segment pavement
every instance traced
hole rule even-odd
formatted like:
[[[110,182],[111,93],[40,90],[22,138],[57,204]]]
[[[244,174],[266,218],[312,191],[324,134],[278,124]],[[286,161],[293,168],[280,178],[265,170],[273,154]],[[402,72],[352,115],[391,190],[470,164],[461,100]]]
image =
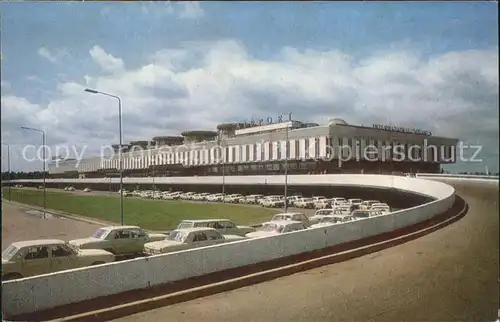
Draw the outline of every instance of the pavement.
[[[319,268],[231,291],[145,312],[114,320],[119,321],[193,321],[201,318],[205,321],[271,321],[416,321],[494,321],[498,318],[499,300],[499,225],[498,186],[469,183],[454,183],[458,194],[469,203],[469,212],[465,217],[449,226],[408,243],[348,261]]]
[[[35,211],[30,207],[20,205],[8,202],[2,202],[2,250],[9,246],[12,242],[19,241],[37,239],[49,239],[53,238],[67,240],[78,238],[84,238],[93,234],[95,230],[101,227],[102,225],[79,221],[69,219],[50,214],[44,217],[42,212]]]

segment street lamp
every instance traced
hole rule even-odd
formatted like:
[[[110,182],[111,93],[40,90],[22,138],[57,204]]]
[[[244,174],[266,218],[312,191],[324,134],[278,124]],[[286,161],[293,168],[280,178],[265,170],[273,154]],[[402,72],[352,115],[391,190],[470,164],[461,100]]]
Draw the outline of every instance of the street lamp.
[[[6,146],[7,146],[7,164],[9,176],[8,177],[9,180],[8,189],[9,200],[12,200],[11,195],[12,176],[11,172],[10,161],[10,145],[5,143],[1,143]]]
[[[288,171],[289,143],[289,127],[287,123],[285,131],[285,161],[284,165],[285,169],[285,174],[284,193],[285,201],[284,212],[286,213],[288,209]]]
[[[46,157],[45,153],[46,149],[46,136],[45,131],[39,129],[28,127],[22,126],[21,128],[25,130],[33,131],[37,132],[42,133],[42,145],[43,151],[42,149],[43,175],[43,202],[44,216],[45,218],[46,204]]]
[[[222,168],[221,166],[222,174],[222,195],[223,193],[222,200],[224,204],[225,202],[225,146],[223,151],[221,144],[225,143],[224,142],[224,138],[222,136],[222,132],[219,132],[218,139],[218,143],[219,151],[221,151],[219,157],[222,158]]]
[[[93,94],[98,94],[114,98],[118,100],[119,120],[119,164],[120,186],[120,213],[121,225],[124,225],[123,200],[124,202],[123,187],[123,168],[122,151],[123,147],[122,132],[122,113],[121,100],[118,96],[92,89],[86,88],[84,91]]]

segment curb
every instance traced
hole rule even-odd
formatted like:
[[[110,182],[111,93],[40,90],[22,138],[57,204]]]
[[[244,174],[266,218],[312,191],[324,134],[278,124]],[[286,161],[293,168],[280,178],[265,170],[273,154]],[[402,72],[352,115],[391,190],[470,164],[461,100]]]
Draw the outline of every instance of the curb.
[[[357,248],[302,261],[284,266],[270,269],[210,284],[179,291],[173,293],[167,294],[101,309],[50,320],[49,322],[70,321],[87,321],[91,322],[104,321],[108,321],[122,317],[166,306],[199,298],[271,280],[280,277],[327,265],[344,261],[405,243],[423,236],[447,226],[465,216],[468,210],[468,205],[464,202],[463,207],[454,215],[445,217],[444,219],[427,227],[402,235],[368,245],[362,246]],[[35,312],[29,315],[36,315]]]

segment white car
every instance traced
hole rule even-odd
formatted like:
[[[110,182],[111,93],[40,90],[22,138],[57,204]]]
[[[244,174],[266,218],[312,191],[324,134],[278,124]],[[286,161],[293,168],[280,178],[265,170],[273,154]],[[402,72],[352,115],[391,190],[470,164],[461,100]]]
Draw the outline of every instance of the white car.
[[[353,205],[356,209],[360,209],[359,208],[361,205],[363,201],[362,199],[354,198],[352,199],[348,199],[347,202],[348,204]]]
[[[203,220],[184,220],[180,223],[176,229],[197,228],[215,228],[220,234],[225,235],[236,235],[243,236],[250,232],[254,232],[255,228],[248,226],[237,226],[231,221],[227,219],[205,219]]]
[[[226,198],[226,202],[233,203],[239,203],[239,200],[243,198],[244,196],[240,194],[231,194],[233,195],[228,195]]]
[[[83,192],[90,192],[93,191],[89,188],[85,188],[84,187]]]
[[[299,221],[303,223],[305,227],[309,227],[311,224],[307,216],[306,216],[302,213],[298,213],[292,212],[294,213],[281,213],[274,215],[274,216],[271,221],[279,221],[288,220],[295,221]]]
[[[329,216],[324,216],[319,223],[315,224],[314,224],[309,228],[314,228],[327,226],[332,225],[349,222],[352,221],[356,220],[353,216],[349,215],[327,215]]]
[[[258,204],[259,199],[263,198],[265,196],[263,195],[258,194],[256,195],[249,195],[245,197],[243,202],[247,204]],[[241,200],[240,201],[241,203]]]
[[[290,206],[294,206],[296,201],[300,200],[303,197],[299,195],[294,195],[296,196],[292,196],[288,197],[288,203]]]
[[[346,204],[347,202],[347,200],[345,198],[341,197],[334,197],[336,198],[331,198],[331,205],[333,206]]]
[[[304,198],[300,199],[294,203],[294,206],[298,208],[311,209],[315,208],[314,207],[314,202],[312,198]]]
[[[218,194],[209,195],[211,196],[207,197],[207,201],[214,202],[223,202],[221,201],[225,200],[225,194],[221,193],[216,193]]]
[[[151,242],[144,245],[144,253],[150,255],[154,255],[167,253],[189,249],[214,245],[228,242],[241,240],[247,238],[236,235],[221,235],[213,228],[188,228],[184,229],[178,229],[173,231],[162,241]]]
[[[380,201],[376,200],[366,200],[362,202],[359,208],[359,209],[363,210],[367,210],[370,209],[373,204],[380,203]]]
[[[259,204],[263,206],[264,206],[264,202],[265,203],[270,199],[281,199],[285,196],[279,195],[271,195],[264,197],[259,200]]]
[[[356,219],[361,219],[373,217],[378,216],[383,214],[382,211],[378,210],[355,210],[350,214]]]
[[[309,217],[309,220],[312,225],[316,224],[322,220],[325,216],[333,215],[334,211],[333,209],[319,209],[321,210],[317,210],[313,216]]]
[[[266,197],[261,203],[262,206],[265,207],[280,207],[284,206],[284,200],[279,197]]]
[[[282,220],[284,221],[274,221],[263,223],[262,227],[258,231],[246,234],[246,237],[253,238],[269,236],[273,236],[285,233],[302,230],[307,229],[302,222],[298,221]]]
[[[208,196],[211,194],[209,193],[201,193],[199,194],[194,197],[193,196],[193,200],[200,201],[206,201]]]
[[[331,208],[331,200],[329,199],[322,199],[320,200],[315,202],[314,204],[314,208],[317,209],[322,209]]]

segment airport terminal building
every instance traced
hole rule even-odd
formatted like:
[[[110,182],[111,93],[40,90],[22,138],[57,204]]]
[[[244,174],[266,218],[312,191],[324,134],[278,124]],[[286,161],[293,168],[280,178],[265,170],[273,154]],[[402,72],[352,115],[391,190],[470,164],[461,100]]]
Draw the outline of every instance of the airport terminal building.
[[[442,164],[455,163],[457,139],[433,136],[429,131],[374,124],[369,126],[351,125],[340,119],[333,119],[326,125],[289,120],[277,122],[239,123],[218,124],[217,131],[187,131],[178,136],[155,137],[150,141],[135,141],[122,147],[123,170],[125,176],[196,176],[219,175],[257,175],[284,174],[286,163],[289,174],[349,173],[384,174],[397,172],[410,173],[438,173]],[[71,177],[101,177],[117,175],[119,167],[119,145],[113,145],[114,153],[108,157],[98,157],[79,161],[70,160],[49,165],[49,175],[54,178]]]

